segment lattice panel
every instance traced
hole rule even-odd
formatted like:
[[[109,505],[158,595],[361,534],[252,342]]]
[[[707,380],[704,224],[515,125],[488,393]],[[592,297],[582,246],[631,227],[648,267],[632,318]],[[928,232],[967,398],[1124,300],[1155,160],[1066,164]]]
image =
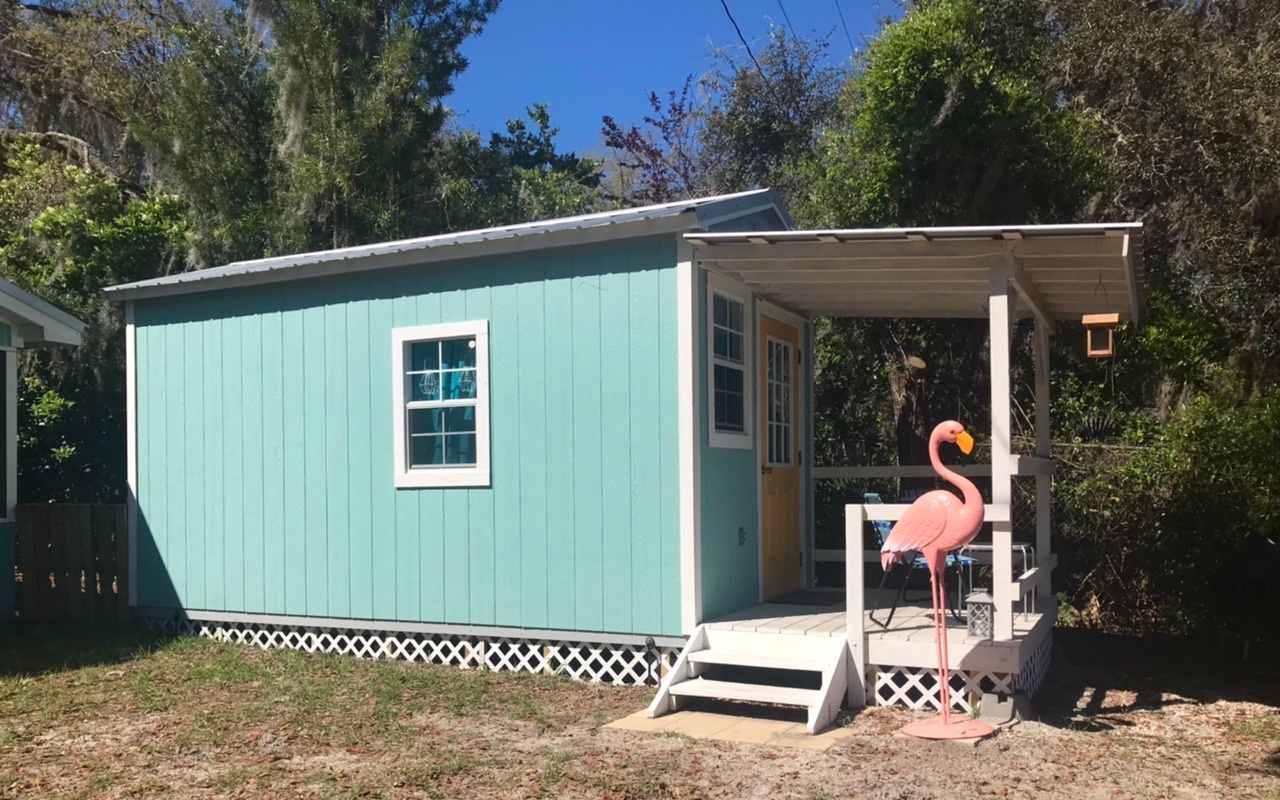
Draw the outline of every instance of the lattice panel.
[[[868,671],[875,676],[870,688],[869,703],[879,706],[899,706],[914,710],[941,710],[940,686],[934,669],[896,666],[872,666]],[[971,696],[977,701],[987,692],[1011,693],[1014,676],[1003,673],[973,672],[954,670],[950,673],[952,709],[968,714],[972,709]]]
[[[276,648],[377,659],[394,659],[471,669],[556,674],[584,682],[617,685],[657,685],[678,657],[678,649],[628,644],[552,641],[501,637],[465,636],[335,628],[148,618],[147,623],[152,629],[175,635],[190,635],[266,649]]]
[[[1043,685],[1052,662],[1052,637],[1047,635],[1032,654],[1015,680],[1015,687],[1027,697],[1034,697]]]

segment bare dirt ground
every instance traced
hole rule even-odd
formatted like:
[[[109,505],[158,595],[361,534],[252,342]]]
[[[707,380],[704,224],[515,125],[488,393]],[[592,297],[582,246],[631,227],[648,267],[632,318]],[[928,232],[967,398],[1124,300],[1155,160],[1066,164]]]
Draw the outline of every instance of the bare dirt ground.
[[[1185,662],[1175,650],[1080,636],[1061,635],[1050,684],[1038,700],[1040,721],[1023,723],[975,747],[905,741],[891,735],[909,716],[881,708],[844,720],[854,734],[824,753],[601,729],[601,725],[644,706],[652,690],[584,686],[553,677],[466,672],[444,668],[256,650],[200,640],[161,640],[126,632],[0,630],[0,797],[106,797],[775,798],[868,798],[882,800],[941,798],[1280,798],[1280,679],[1274,659],[1229,669]]]

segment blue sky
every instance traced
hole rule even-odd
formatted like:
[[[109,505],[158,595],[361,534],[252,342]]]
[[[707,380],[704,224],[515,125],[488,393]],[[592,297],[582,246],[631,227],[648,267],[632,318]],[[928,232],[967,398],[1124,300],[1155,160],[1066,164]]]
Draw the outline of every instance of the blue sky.
[[[486,137],[533,102],[548,102],[554,124],[560,128],[559,148],[581,152],[601,152],[600,117],[609,113],[625,124],[638,124],[647,107],[648,92],[678,88],[688,74],[701,75],[713,67],[712,48],[729,48],[736,57],[747,58],[719,0],[506,0],[481,33],[462,47],[471,64],[455,83],[455,92],[447,101],[463,126],[474,128]],[[833,0],[728,0],[729,7],[753,50],[763,45],[770,24],[785,24],[782,7],[799,36],[829,35],[831,60],[848,59],[851,51]],[[854,46],[861,48],[878,29],[880,18],[898,12],[896,0],[838,0]]]

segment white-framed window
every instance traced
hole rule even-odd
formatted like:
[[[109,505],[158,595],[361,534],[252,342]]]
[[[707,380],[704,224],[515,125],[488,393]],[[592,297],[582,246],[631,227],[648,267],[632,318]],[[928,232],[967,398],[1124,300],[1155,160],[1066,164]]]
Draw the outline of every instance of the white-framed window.
[[[399,488],[489,486],[490,480],[489,421],[488,324],[485,320],[396,328],[392,332],[392,386],[395,440],[395,485]]]
[[[767,417],[767,463],[772,466],[789,466],[793,463],[792,416],[793,409],[792,380],[793,347],[789,342],[769,337],[767,341],[767,396],[765,400]]]
[[[710,446],[748,449],[752,447],[751,394],[751,337],[748,294],[720,276],[708,273],[707,305],[709,440]]]

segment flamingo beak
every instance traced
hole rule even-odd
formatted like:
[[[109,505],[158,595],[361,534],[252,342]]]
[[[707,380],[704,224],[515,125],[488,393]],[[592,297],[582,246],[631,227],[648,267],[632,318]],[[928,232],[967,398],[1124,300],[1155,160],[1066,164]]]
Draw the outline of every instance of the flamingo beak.
[[[969,455],[972,451],[974,446],[974,438],[966,431],[961,431],[956,437],[956,443],[959,448],[965,455]]]

